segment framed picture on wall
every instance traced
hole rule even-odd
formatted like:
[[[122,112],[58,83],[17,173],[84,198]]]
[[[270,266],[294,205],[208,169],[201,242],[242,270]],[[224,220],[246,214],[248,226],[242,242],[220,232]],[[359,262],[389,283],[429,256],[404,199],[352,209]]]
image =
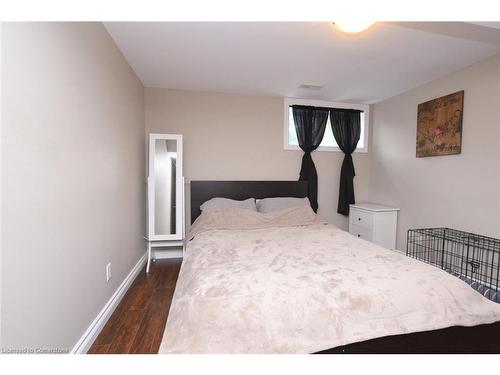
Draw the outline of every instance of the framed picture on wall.
[[[461,154],[463,106],[464,90],[425,102],[418,105],[417,126],[416,153],[417,157],[437,156],[457,154]]]

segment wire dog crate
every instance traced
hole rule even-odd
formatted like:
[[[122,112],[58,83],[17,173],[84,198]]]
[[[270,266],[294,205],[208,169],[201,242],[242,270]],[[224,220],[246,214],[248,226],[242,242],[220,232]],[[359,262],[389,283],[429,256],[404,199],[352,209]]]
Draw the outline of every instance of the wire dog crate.
[[[500,303],[500,240],[484,236],[448,228],[427,228],[423,229],[408,229],[406,255],[438,267],[458,277],[467,283],[474,289],[492,301]]]

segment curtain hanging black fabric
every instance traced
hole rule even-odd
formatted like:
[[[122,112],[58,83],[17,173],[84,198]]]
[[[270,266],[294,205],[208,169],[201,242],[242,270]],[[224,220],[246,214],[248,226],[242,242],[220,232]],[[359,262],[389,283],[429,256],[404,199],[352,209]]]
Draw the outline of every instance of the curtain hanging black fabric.
[[[308,197],[310,201],[312,209],[316,212],[318,208],[317,195],[317,172],[311,154],[321,143],[325,130],[328,117],[328,109],[324,108],[294,105],[292,108],[295,127],[300,148],[304,151],[300,173],[299,177],[299,181],[308,181]]]
[[[353,183],[355,172],[351,154],[356,149],[360,136],[361,129],[360,124],[361,115],[362,111],[350,109],[330,109],[330,120],[333,134],[339,147],[345,154],[341,169],[339,195],[337,212],[343,215],[349,215],[349,204],[355,203],[354,188]]]

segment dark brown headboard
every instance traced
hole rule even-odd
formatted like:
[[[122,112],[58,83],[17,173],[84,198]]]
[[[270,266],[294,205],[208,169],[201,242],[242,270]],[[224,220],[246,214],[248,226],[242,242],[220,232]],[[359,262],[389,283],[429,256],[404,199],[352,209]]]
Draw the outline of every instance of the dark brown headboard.
[[[216,197],[220,197],[238,200],[242,200],[250,198],[260,199],[274,197],[296,197],[301,198],[307,196],[308,185],[306,181],[190,181],[191,201],[191,224],[201,214],[200,205],[210,199]]]

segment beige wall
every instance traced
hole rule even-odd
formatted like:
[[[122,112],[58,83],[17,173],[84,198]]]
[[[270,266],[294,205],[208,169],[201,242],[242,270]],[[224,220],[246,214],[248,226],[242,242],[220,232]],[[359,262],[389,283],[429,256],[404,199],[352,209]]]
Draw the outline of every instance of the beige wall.
[[[373,113],[373,134],[372,145],[370,200],[397,206],[401,208],[399,223],[397,247],[402,250],[406,247],[406,231],[410,228],[445,226],[500,237],[500,54],[450,75],[375,105]],[[450,93],[465,89],[464,105],[462,151],[460,155],[421,158],[415,158],[417,104]]]
[[[2,202],[1,198],[2,194],[2,175],[1,171],[2,145],[1,138],[2,140],[2,130],[3,126],[2,119],[2,90],[0,90],[0,349],[2,346],[2,311],[1,307],[2,303],[2,241],[2,217],[1,213],[2,207]],[[2,35],[3,25],[0,21],[0,87],[2,87],[2,76],[1,72],[2,66],[2,54],[3,50],[2,45]]]
[[[162,89],[144,89],[100,23],[58,24],[4,24],[2,32],[2,60],[1,223],[2,235],[1,279],[2,313],[1,330],[3,347],[71,348],[143,253],[145,169],[144,115],[146,133],[178,133],[184,135],[184,173],[187,179],[296,180],[303,152],[283,149],[283,98]],[[373,112],[373,136],[368,154],[354,154],[357,201],[368,200],[399,206],[401,210],[398,233],[398,248],[404,249],[407,228],[445,225],[500,237],[500,59],[498,55],[466,69],[375,105]],[[463,144],[462,155],[415,159],[416,108],[418,103],[462,89],[465,93]],[[347,230],[347,220],[336,212],[340,168],[344,154],[335,152],[314,152],[313,157],[318,170],[320,215]],[[113,280],[105,282],[105,264],[113,264]]]
[[[205,179],[222,180],[293,180],[298,178],[301,163],[302,151],[283,150],[283,98],[273,97],[241,95],[205,92],[145,88],[146,119],[146,133],[169,133],[182,134],[184,139],[184,174],[187,180]],[[343,228],[347,229],[347,219],[336,213],[340,168],[344,154],[340,152],[317,152],[312,153],[319,177],[319,211],[320,215]],[[353,158],[357,174],[355,182],[357,198],[363,200],[368,182],[369,154],[355,154]],[[186,211],[189,213],[189,196],[186,196],[188,207]]]
[[[30,23],[26,24],[4,24],[2,36],[2,265],[2,336],[4,348],[56,348],[71,349],[144,252],[143,236],[145,219],[144,194],[144,106],[143,87],[101,24],[97,23]],[[112,261],[113,277],[108,284],[105,279],[105,264]]]

